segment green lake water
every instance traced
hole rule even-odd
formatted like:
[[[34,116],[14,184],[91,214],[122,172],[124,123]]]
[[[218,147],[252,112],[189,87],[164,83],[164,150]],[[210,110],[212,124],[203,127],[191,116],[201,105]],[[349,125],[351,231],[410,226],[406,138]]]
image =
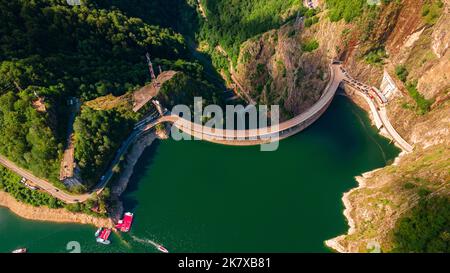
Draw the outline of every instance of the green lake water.
[[[122,197],[126,209],[135,213],[135,221],[130,234],[113,234],[110,246],[95,244],[94,234],[95,228],[87,225],[45,223],[21,219],[4,208],[0,208],[0,252],[8,252],[19,247],[27,247],[30,252],[69,252],[66,248],[68,242],[79,241],[82,252],[157,252],[147,240],[152,240],[163,245],[172,252],[329,252],[323,241],[346,232],[348,228],[343,213],[342,194],[357,185],[354,176],[387,165],[400,152],[389,141],[379,136],[364,112],[344,97],[338,95],[324,116],[305,131],[281,142],[278,150],[274,152],[261,152],[259,147],[230,147],[198,141],[185,141],[177,142],[173,140],[158,141],[145,151],[138,163],[128,188]]]

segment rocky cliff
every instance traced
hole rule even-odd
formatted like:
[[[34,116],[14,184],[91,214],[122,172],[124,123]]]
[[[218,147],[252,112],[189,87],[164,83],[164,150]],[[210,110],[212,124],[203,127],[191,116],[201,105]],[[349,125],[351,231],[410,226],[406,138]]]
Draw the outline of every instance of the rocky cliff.
[[[276,30],[272,30],[247,41],[242,45],[235,73],[238,80],[258,103],[265,104],[279,104],[282,111],[281,115],[282,119],[287,119],[299,114],[314,104],[320,97],[329,77],[328,66],[332,57],[337,55],[335,46],[340,38],[333,34],[342,32],[344,24],[340,23],[332,23],[324,19],[322,23],[307,27],[301,24],[289,23]],[[306,48],[308,44],[317,44],[314,48]],[[317,18],[323,16],[319,14]]]
[[[367,7],[360,17],[350,22],[331,22],[324,1],[318,1],[321,11],[317,16],[318,22],[308,27],[299,27],[292,23],[249,40],[242,45],[236,72],[238,78],[251,92],[252,97],[261,103],[280,103],[284,112],[284,118],[297,114],[317,100],[327,79],[327,65],[332,58],[340,58],[351,75],[363,82],[380,87],[384,75],[388,75],[397,91],[391,96],[387,105],[388,115],[393,125],[403,138],[415,147],[411,154],[402,154],[393,165],[356,177],[361,186],[344,195],[346,214],[350,225],[349,233],[326,242],[329,246],[340,252],[368,252],[375,244],[381,246],[381,251],[392,251],[395,247],[393,231],[398,219],[408,214],[421,199],[436,196],[450,196],[450,98],[450,18],[449,14],[450,0],[404,0],[399,1],[383,1],[377,6]],[[307,53],[303,45],[309,41],[317,41],[318,48]],[[355,98],[352,99],[363,108],[369,108]]]
[[[387,106],[389,118],[396,129],[415,148],[412,153],[400,156],[393,165],[365,174],[357,178],[361,186],[344,195],[346,214],[351,226],[349,233],[326,243],[340,252],[369,252],[374,244],[381,246],[381,251],[389,252],[395,249],[394,230],[398,220],[408,214],[422,199],[437,196],[450,196],[450,133],[450,108],[449,95],[450,85],[449,16],[449,1],[443,1],[441,8],[438,1],[405,0],[398,3],[394,1],[381,7],[377,16],[369,24],[360,21],[360,25],[350,25],[352,32],[341,46],[341,55],[350,73],[360,80],[379,87],[385,71],[391,76],[400,92],[391,98]],[[386,51],[378,63],[369,63],[366,57],[372,52],[380,49]],[[432,18],[428,18],[425,11],[427,6],[435,5],[436,13]],[[367,32],[368,24],[374,26]],[[366,39],[361,39],[362,35],[367,35]],[[425,101],[425,107],[420,107]]]

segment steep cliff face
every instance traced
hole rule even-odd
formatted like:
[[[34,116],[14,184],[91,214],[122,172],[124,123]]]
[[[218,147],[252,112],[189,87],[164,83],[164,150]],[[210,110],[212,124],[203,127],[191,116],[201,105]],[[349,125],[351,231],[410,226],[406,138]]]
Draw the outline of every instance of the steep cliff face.
[[[363,23],[364,19],[351,26],[352,31],[345,43],[341,45],[341,54],[350,73],[360,80],[379,87],[384,71],[390,74],[399,90],[396,96],[392,97],[387,106],[389,118],[396,129],[410,144],[414,145],[414,151],[397,159],[395,164],[363,175],[357,179],[361,186],[344,195],[346,214],[351,226],[348,234],[326,242],[328,245],[341,252],[368,252],[375,244],[381,246],[381,251],[392,251],[396,246],[394,235],[396,223],[423,199],[428,199],[434,196],[450,196],[450,175],[448,171],[450,167],[450,103],[449,99],[450,83],[450,53],[448,49],[450,41],[449,1],[435,1],[405,0],[398,3],[392,0],[390,4],[381,7],[372,24],[374,28],[367,33],[367,39],[358,38],[367,30],[368,24]],[[366,58],[375,49],[381,49],[386,52],[381,61],[377,63],[369,63]],[[428,5],[434,8],[435,15],[429,16],[426,11]],[[430,106],[419,108],[420,103]]]
[[[344,195],[346,214],[350,225],[349,233],[328,241],[328,245],[341,252],[367,252],[375,245],[380,245],[382,251],[391,251],[395,248],[394,231],[396,223],[416,206],[421,199],[436,196],[450,196],[450,100],[450,49],[450,18],[449,14],[450,0],[403,0],[382,2],[378,7],[367,7],[361,16],[350,22],[330,22],[325,1],[319,1],[320,13],[318,22],[309,27],[297,28],[292,24],[268,32],[243,44],[236,71],[237,78],[251,91],[251,95],[260,103],[279,103],[284,109],[284,118],[297,114],[314,103],[319,98],[327,78],[327,66],[331,59],[340,58],[351,75],[357,79],[373,86],[379,87],[386,72],[398,89],[390,99],[386,107],[390,121],[402,137],[414,146],[414,152],[400,156],[393,165],[357,177],[360,187]],[[304,44],[315,40],[319,47],[311,52],[305,52]],[[351,98],[359,105],[367,109],[367,105],[356,98]]]
[[[329,77],[329,71],[328,66],[332,57],[336,55],[336,45],[339,41],[339,37],[333,34],[343,32],[343,24],[331,23],[324,18],[323,22],[307,28],[293,24],[287,24],[277,30],[271,30],[258,37],[248,40],[242,45],[236,69],[236,78],[250,91],[250,95],[260,104],[279,104],[282,110],[282,118],[286,119],[299,114],[313,105],[320,97]],[[307,48],[309,44],[313,48]]]

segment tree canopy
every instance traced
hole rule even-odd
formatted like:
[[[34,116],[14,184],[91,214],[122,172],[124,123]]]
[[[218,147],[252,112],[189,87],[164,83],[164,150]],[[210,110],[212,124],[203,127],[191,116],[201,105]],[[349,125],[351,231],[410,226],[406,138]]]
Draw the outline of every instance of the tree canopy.
[[[235,63],[238,57],[241,44],[248,39],[271,29],[278,27],[296,15],[302,4],[302,0],[243,0],[239,1],[229,0],[200,0],[202,4],[206,9],[208,20],[204,22],[200,35],[200,39],[208,40],[212,46],[221,45],[232,58]]]
[[[69,6],[66,0],[0,0],[0,153],[35,174],[57,183],[59,175],[59,164],[65,143],[69,117],[67,100],[72,97],[80,98],[84,102],[110,94],[118,96],[136,89],[150,81],[145,55],[146,51],[150,53],[156,67],[160,64],[164,70],[173,69],[180,70],[196,80],[203,81],[203,67],[191,56],[183,36],[175,30],[185,31],[192,26],[187,25],[186,20],[196,14],[194,7],[181,0],[168,1],[120,0],[111,1],[101,0],[83,0],[81,6]],[[96,112],[92,110],[83,110],[76,126],[80,147],[76,149],[79,165],[87,168],[96,167],[93,171],[83,170],[83,176],[91,182],[107,162],[123,135],[115,135],[111,130],[119,129],[123,133],[128,132],[118,127],[118,123],[128,124],[133,119],[114,112]],[[94,149],[88,148],[89,141],[100,144]]]
[[[450,253],[450,201],[448,197],[441,197],[437,196],[421,200],[417,206],[412,209],[409,213],[398,221],[394,229],[394,241],[395,245],[394,252],[400,252],[407,253],[411,252],[422,253],[434,253],[438,252],[445,253]]]

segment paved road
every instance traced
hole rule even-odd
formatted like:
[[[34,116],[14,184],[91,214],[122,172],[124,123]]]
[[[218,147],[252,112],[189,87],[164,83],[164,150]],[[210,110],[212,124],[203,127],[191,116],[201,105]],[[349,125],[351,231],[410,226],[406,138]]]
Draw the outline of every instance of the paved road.
[[[400,135],[391,124],[389,119],[387,113],[386,109],[383,103],[373,97],[376,96],[380,96],[377,91],[377,90],[365,84],[354,79],[341,67],[338,72],[344,76],[344,82],[348,85],[352,87],[358,94],[364,98],[369,105],[376,125],[378,129],[384,128],[390,136],[398,145],[402,150],[408,153],[413,152],[413,146],[403,139]]]
[[[297,116],[285,122],[265,128],[242,130],[213,129],[179,117],[175,115],[170,115],[162,117],[158,122],[168,122],[172,123],[178,128],[184,132],[200,139],[229,145],[244,146],[249,146],[267,143],[269,136],[273,142],[283,138],[284,132],[288,136],[292,135],[291,129],[297,127],[310,121],[315,121],[324,111],[328,107],[334,96],[340,84],[344,77],[343,73],[338,73],[340,65],[330,65],[330,79],[320,99],[311,107]],[[149,125],[145,130],[151,129],[154,125]],[[296,133],[306,128],[296,131]]]
[[[311,108],[294,118],[268,128],[243,130],[210,129],[210,128],[173,115],[163,117],[159,122],[171,122],[178,128],[184,132],[200,139],[229,145],[244,146],[250,146],[269,142],[267,137],[271,137],[270,141],[276,141],[284,138],[285,133],[287,137],[292,135],[291,129],[297,127],[310,121],[314,121],[322,114],[324,109],[327,108],[334,96],[339,85],[342,81],[354,88],[368,103],[373,114],[377,128],[385,128],[387,132],[398,145],[406,152],[411,152],[414,148],[402,138],[394,128],[390,122],[384,105],[378,105],[373,96],[369,95],[370,92],[377,92],[372,87],[365,84],[354,79],[339,65],[330,65],[331,76],[328,84],[321,98]],[[150,129],[155,125],[151,125],[146,129]],[[297,130],[296,133],[302,130]]]
[[[384,127],[391,136],[402,149],[403,150],[409,153],[413,151],[413,146],[412,146],[401,137],[391,124],[387,115],[387,112],[385,107],[380,107],[380,111],[378,111],[379,114],[383,122]]]
[[[41,189],[47,192],[53,196],[67,203],[74,203],[86,201],[89,198],[90,194],[78,195],[73,195],[65,192],[59,189],[49,182],[43,179],[39,178],[35,176],[30,172],[24,169],[19,167],[14,163],[2,156],[0,156],[0,164],[4,166],[15,173],[25,178],[30,181]]]
[[[172,123],[180,129],[188,133],[207,141],[217,142],[230,145],[244,146],[245,145],[256,145],[268,142],[266,137],[275,134],[281,134],[278,138],[272,140],[277,140],[297,133],[305,128],[320,117],[332,101],[340,83],[344,80],[351,85],[365,96],[368,96],[367,86],[361,83],[357,83],[342,69],[340,65],[330,65],[330,79],[319,101],[313,105],[310,109],[295,117],[278,125],[272,126],[268,128],[244,130],[214,130],[173,115],[167,115],[157,118],[153,115],[146,118],[137,124],[131,134],[121,145],[109,167],[108,170],[91,193],[80,195],[75,195],[69,194],[60,190],[47,181],[35,176],[28,171],[24,170],[0,155],[0,163],[12,171],[32,182],[55,197],[67,203],[85,202],[94,192],[98,193],[102,191],[113,175],[113,167],[119,162],[120,158],[127,150],[130,145],[144,132],[151,129],[158,124],[166,122]],[[373,101],[369,98],[368,102],[371,106],[372,111],[377,115],[388,132],[399,145],[406,151],[411,152],[412,148],[395,130],[390,123],[384,106],[379,110]],[[256,138],[256,141],[252,139],[247,138]],[[242,139],[243,136],[248,139]]]

